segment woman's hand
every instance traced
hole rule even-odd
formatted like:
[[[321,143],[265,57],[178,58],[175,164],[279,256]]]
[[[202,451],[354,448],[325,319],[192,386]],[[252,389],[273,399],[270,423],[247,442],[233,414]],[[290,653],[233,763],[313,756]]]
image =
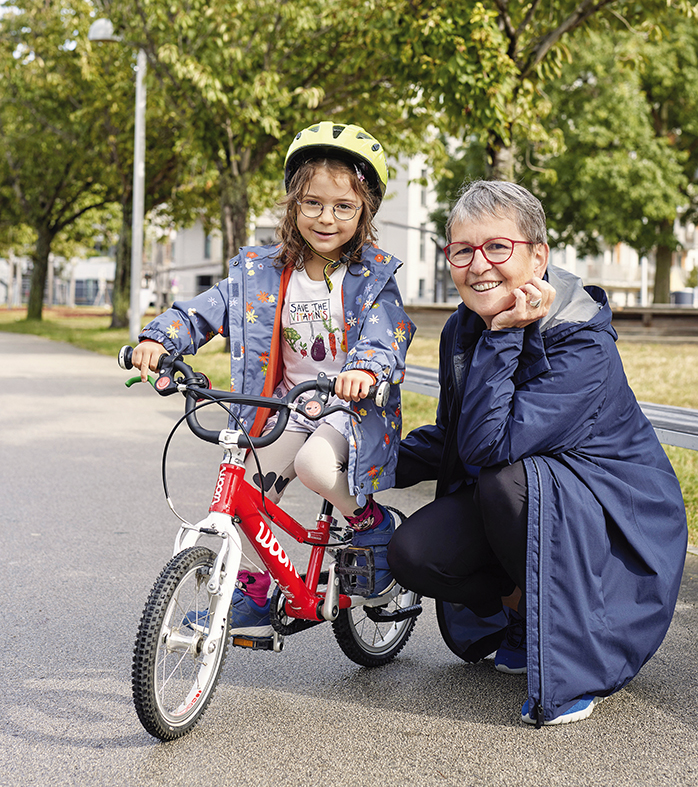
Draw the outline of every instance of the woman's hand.
[[[142,383],[147,381],[148,371],[157,371],[157,367],[160,356],[169,353],[162,344],[154,341],[143,341],[133,350],[132,359],[132,365],[140,371]]]
[[[335,394],[344,401],[359,401],[367,396],[370,388],[376,381],[375,376],[369,371],[355,369],[343,372],[337,376],[335,384]]]
[[[513,292],[515,302],[512,307],[496,315],[492,318],[490,330],[501,330],[509,328],[523,328],[547,315],[556,295],[555,290],[549,283],[540,278],[534,276],[527,282]]]

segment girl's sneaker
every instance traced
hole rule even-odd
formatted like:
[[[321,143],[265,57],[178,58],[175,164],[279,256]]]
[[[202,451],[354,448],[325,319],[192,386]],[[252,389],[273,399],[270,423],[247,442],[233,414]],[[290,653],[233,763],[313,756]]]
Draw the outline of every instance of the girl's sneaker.
[[[252,637],[273,637],[273,629],[270,622],[270,599],[267,599],[265,604],[260,606],[239,588],[233,594],[230,612],[230,635],[246,635]]]
[[[375,570],[374,592],[368,597],[372,598],[377,597],[387,590],[395,582],[387,561],[387,548],[395,529],[395,521],[391,511],[382,506],[378,505],[383,515],[383,520],[377,527],[367,530],[355,531],[352,538],[352,546],[364,548],[369,547],[373,550]],[[357,581],[359,585],[366,580],[360,576]]]
[[[606,697],[596,696],[585,694],[580,697],[567,711],[553,719],[544,721],[542,725],[546,726],[562,724],[574,722],[588,718],[591,714],[596,706],[603,701]],[[527,699],[522,708],[521,714],[523,722],[529,724],[537,724],[537,720],[531,717],[529,711],[529,703]]]
[[[254,573],[242,569],[237,575],[237,587],[233,594],[230,611],[230,634],[235,635],[246,635],[252,637],[273,637],[273,629],[270,622],[270,600],[267,595],[270,584],[270,575],[266,572]]]

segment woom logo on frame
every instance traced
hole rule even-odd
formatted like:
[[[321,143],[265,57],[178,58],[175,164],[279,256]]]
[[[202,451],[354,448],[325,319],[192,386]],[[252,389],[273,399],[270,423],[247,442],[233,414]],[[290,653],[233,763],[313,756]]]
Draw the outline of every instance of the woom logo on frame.
[[[263,520],[260,523],[260,528],[255,540],[268,551],[270,555],[276,558],[281,565],[292,569],[295,575],[300,578],[295,568],[272,532]]]

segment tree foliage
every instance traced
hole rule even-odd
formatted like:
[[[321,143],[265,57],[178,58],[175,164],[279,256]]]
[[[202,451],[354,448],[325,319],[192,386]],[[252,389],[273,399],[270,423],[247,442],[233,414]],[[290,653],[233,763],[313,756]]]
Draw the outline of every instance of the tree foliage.
[[[550,127],[562,133],[566,149],[556,157],[532,157],[544,169],[540,174],[533,169],[527,178],[544,196],[558,243],[571,243],[583,252],[597,252],[602,242],[610,245],[623,241],[643,254],[655,249],[656,265],[654,301],[660,303],[668,302],[671,259],[677,244],[673,226],[677,216],[694,217],[698,160],[698,30],[693,22],[672,14],[672,23],[645,35],[632,31],[583,34],[573,43],[573,60],[548,90],[554,108],[549,119]]]
[[[641,4],[631,0],[559,0],[519,2],[515,0],[490,0],[482,4],[501,33],[501,46],[499,70],[508,72],[506,87],[498,97],[498,123],[482,124],[476,116],[469,130],[480,135],[487,151],[490,177],[507,180],[514,180],[517,137],[540,141],[548,139],[543,119],[551,108],[550,100],[540,88],[543,83],[560,74],[563,65],[570,57],[566,42],[570,34],[577,29],[606,29],[634,25],[638,30],[652,27],[656,18],[665,12],[668,4],[690,14],[692,6],[689,0],[649,0]],[[460,117],[447,109],[453,133],[459,126]]]
[[[63,0],[50,4],[29,1],[15,4],[0,17],[0,91],[3,97],[0,106],[0,150],[4,164],[1,214],[16,217],[36,232],[28,317],[40,319],[50,250],[54,237],[85,213],[110,201],[110,183],[104,176],[104,165],[94,147],[95,99],[83,77],[83,63],[75,45],[80,28],[89,17],[90,5],[74,0],[69,3]]]
[[[675,217],[685,182],[681,159],[685,158],[673,148],[666,137],[655,135],[651,109],[641,85],[641,74],[636,65],[640,56],[637,50],[643,43],[631,34],[601,34],[589,32],[576,41],[573,61],[549,88],[553,109],[549,118],[550,127],[561,131],[565,141],[565,151],[555,157],[534,159],[546,169],[531,176],[539,194],[545,197],[555,235],[559,244],[573,244],[582,252],[598,253],[601,243],[612,245],[622,241],[645,254],[661,240],[656,231],[664,220]]]
[[[408,70],[401,65],[410,55],[400,48],[423,21],[403,12],[421,4],[386,0],[385,4],[369,0],[260,0],[189,0],[176,6],[164,0],[133,0],[103,3],[104,9],[127,40],[147,51],[150,63],[192,130],[202,156],[212,162],[217,171],[225,258],[246,239],[251,189],[261,196],[279,187],[284,151],[297,131],[321,118],[362,125],[378,137],[389,152],[406,153],[414,151],[431,118],[423,107],[419,85],[405,78]],[[414,26],[406,29],[406,17]]]

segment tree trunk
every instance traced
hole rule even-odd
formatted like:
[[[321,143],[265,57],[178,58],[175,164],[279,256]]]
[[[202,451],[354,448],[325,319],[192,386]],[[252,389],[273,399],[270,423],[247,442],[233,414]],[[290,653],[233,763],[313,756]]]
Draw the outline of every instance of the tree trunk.
[[[122,227],[116,251],[116,263],[114,284],[112,296],[112,316],[110,328],[123,328],[129,326],[129,317],[128,313],[130,301],[131,249],[132,221],[132,206],[130,201],[122,206]]]
[[[228,277],[228,262],[247,241],[249,236],[247,231],[249,210],[249,199],[245,177],[235,178],[228,173],[221,172],[220,182],[221,204],[221,223],[223,248],[222,273],[224,277]]]
[[[40,227],[37,231],[38,235],[33,258],[33,265],[28,304],[27,319],[34,320],[42,320],[43,303],[47,277],[49,258],[53,236],[48,227]]]
[[[502,138],[495,134],[490,134],[487,143],[487,179],[514,182],[514,152],[511,144],[506,144]]]
[[[672,261],[672,249],[665,245],[658,245],[656,249],[656,264],[654,288],[653,299],[653,304],[666,304],[670,303],[670,277]]]
[[[653,304],[666,304],[670,303],[670,281],[673,253],[673,249],[664,241],[660,240],[656,248],[655,281],[654,285]],[[666,219],[659,226],[659,238],[664,239],[672,236],[673,232],[673,220]]]

